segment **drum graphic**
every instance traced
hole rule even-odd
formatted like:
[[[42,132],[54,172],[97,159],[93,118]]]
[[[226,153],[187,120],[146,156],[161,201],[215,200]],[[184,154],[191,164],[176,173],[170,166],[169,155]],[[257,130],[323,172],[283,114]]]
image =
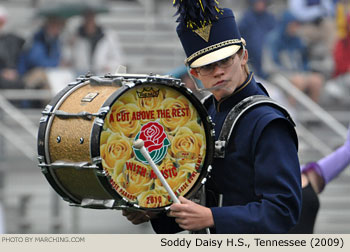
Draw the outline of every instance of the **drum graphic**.
[[[172,200],[151,167],[138,149],[133,148],[133,142],[138,139],[142,139],[149,154],[176,195],[192,198],[206,180],[214,152],[214,133],[211,120],[202,104],[178,79],[162,76],[137,75],[79,77],[76,82],[70,84],[55,97],[42,113],[38,136],[39,166],[50,184],[62,198],[76,206],[95,208],[112,208],[119,209],[128,207],[152,210],[161,210],[170,205]]]

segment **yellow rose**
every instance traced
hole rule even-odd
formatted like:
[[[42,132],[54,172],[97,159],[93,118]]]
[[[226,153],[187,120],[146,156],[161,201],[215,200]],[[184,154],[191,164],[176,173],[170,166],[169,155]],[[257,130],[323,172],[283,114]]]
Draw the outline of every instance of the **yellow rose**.
[[[117,184],[125,189],[129,193],[135,196],[139,195],[141,192],[150,190],[153,183],[153,179],[151,179],[150,174],[150,168],[139,162],[133,159],[129,159],[131,160],[127,160],[120,174],[115,174],[117,175],[116,180]]]
[[[101,133],[100,142],[100,146],[107,143],[107,141],[109,137],[112,133],[113,132],[107,131],[102,131]]]
[[[179,164],[188,163],[195,163],[199,156],[203,156],[204,148],[205,144],[203,140],[203,136],[197,133],[194,133],[190,128],[186,127],[181,127],[176,134],[171,140],[171,149],[172,157],[179,159]]]
[[[183,126],[193,118],[196,113],[191,103],[183,96],[179,96],[178,98],[166,98],[162,103],[161,109],[170,111],[170,117],[165,117],[160,119],[161,123],[171,131],[170,133],[174,134],[177,130],[178,128]]]
[[[123,164],[127,160],[131,158],[133,154],[132,146],[131,144],[131,140],[122,135],[109,132],[101,132],[101,142],[105,142],[100,146],[100,150],[102,161],[103,166],[109,173],[111,175],[115,174],[119,170],[120,170]]]
[[[180,95],[181,96],[183,95],[178,91],[172,88],[168,88],[167,90],[166,88],[165,97],[168,98],[173,98],[177,99]]]
[[[138,201],[138,205],[142,207],[149,208],[153,208],[162,207],[170,204],[166,195],[167,195],[167,193],[165,189],[160,188],[160,190],[156,189],[143,192],[137,197]]]
[[[205,131],[203,126],[197,123],[197,120],[193,120],[189,122],[183,127],[186,127],[190,129],[196,136],[197,140],[198,138],[200,143],[201,141],[200,155],[203,157],[205,155],[206,145]]]
[[[132,120],[132,116],[133,112],[139,111],[139,108],[135,104],[131,103],[125,104],[120,101],[116,101],[111,108],[110,112],[107,115],[105,120],[106,124],[105,128],[109,128],[112,131],[118,133],[122,133],[126,136],[133,138],[138,132],[140,130],[141,124],[139,120]]]
[[[122,102],[123,104],[127,104],[131,103],[132,104],[136,104],[136,98],[137,100],[136,91],[135,93],[134,89],[130,89],[118,98],[118,101]]]
[[[190,189],[191,185],[196,180],[188,181],[189,176],[194,172],[196,171],[195,169],[195,165],[193,164],[186,164],[182,165],[177,168],[176,167],[177,165],[174,160],[169,158],[163,161],[159,168],[160,170],[167,182],[174,192],[177,190],[187,181],[188,189],[181,194],[182,195]],[[157,178],[155,181],[156,188],[164,188],[160,180]]]

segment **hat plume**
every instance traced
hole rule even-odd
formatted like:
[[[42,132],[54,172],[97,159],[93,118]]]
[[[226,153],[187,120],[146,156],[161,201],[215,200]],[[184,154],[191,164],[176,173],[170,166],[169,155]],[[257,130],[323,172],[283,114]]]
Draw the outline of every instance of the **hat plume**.
[[[223,11],[219,7],[219,2],[216,0],[173,0],[173,6],[178,8],[178,9],[174,16],[179,15],[176,21],[185,24],[188,28],[195,29],[206,26],[207,25],[218,19],[217,15]]]

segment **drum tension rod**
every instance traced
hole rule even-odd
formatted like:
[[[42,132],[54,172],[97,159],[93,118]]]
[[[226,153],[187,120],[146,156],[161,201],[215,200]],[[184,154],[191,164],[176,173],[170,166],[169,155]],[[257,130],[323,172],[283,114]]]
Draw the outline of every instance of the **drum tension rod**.
[[[49,112],[43,111],[42,114],[47,115],[54,115],[59,117],[63,119],[74,118],[81,118],[87,120],[92,120],[93,117],[100,117],[102,116],[104,112],[102,113],[91,113],[84,111],[82,111],[78,113],[69,113],[61,110],[57,110],[54,112]]]
[[[50,164],[42,163],[38,164],[39,167],[41,167],[43,172],[45,172],[47,169],[48,168],[56,169],[61,168],[74,168],[79,170],[82,169],[98,169],[100,168],[96,165],[91,165],[87,162],[70,162],[60,161],[56,161]]]

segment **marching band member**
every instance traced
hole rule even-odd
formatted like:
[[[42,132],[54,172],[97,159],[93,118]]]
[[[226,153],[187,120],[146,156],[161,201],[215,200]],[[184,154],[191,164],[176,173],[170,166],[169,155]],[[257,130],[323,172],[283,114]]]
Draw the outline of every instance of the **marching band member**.
[[[206,202],[205,206],[197,204],[183,197],[179,197],[181,204],[177,203],[172,204],[168,212],[156,215],[142,212],[131,212],[124,209],[123,213],[132,223],[136,224],[151,220],[153,229],[158,233],[175,233],[183,230],[196,231],[210,227],[210,233],[286,233],[296,224],[299,218],[301,207],[301,188],[300,167],[297,153],[298,143],[293,122],[282,113],[279,109],[269,105],[259,105],[246,112],[235,127],[234,132],[227,142],[225,158],[214,158],[211,174],[206,184]],[[248,52],[245,47],[236,24],[233,12],[229,9],[220,9],[217,1],[202,0],[194,1],[181,1],[174,0],[174,4],[178,9],[179,14],[177,32],[187,57],[185,62],[190,68],[190,73],[202,82],[205,89],[213,94],[203,102],[215,124],[216,139],[221,131],[225,118],[232,108],[244,99],[256,95],[268,96],[267,92],[263,86],[255,81],[253,73],[249,72],[247,64],[248,60]]]

